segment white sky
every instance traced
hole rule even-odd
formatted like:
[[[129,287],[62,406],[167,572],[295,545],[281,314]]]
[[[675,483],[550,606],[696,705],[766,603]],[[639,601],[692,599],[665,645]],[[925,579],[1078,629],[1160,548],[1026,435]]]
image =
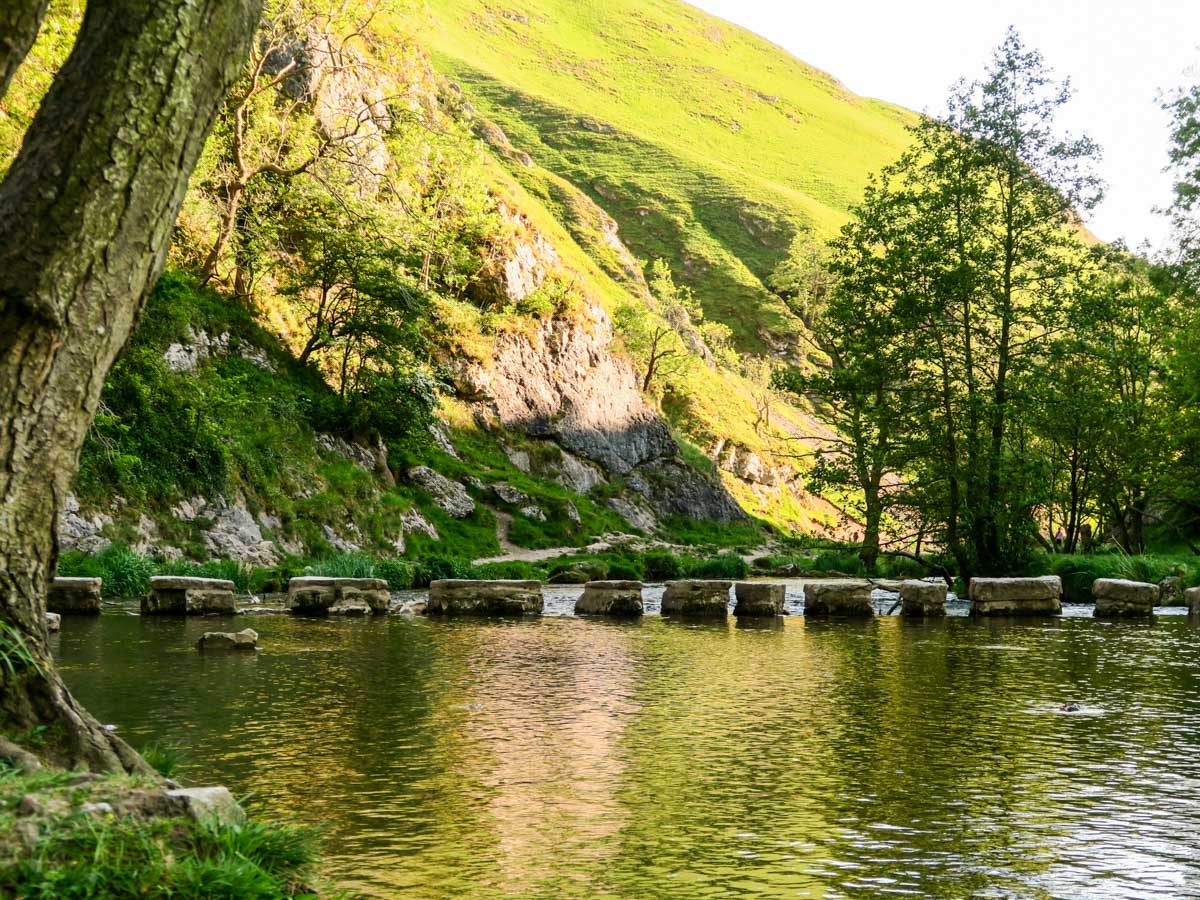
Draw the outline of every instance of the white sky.
[[[1144,240],[1163,247],[1168,234],[1167,224],[1151,210],[1171,202],[1170,178],[1161,171],[1166,164],[1169,120],[1156,103],[1157,94],[1200,80],[1200,0],[906,0],[690,0],[693,4],[766,37],[808,63],[827,71],[860,95],[883,99],[920,111],[939,112],[950,87],[959,77],[978,78],[1009,24],[1016,26],[1026,44],[1040,50],[1058,78],[1070,77],[1076,95],[1061,116],[1061,124],[1073,133],[1085,132],[1101,144],[1104,154],[1099,169],[1108,185],[1106,199],[1091,216],[1090,228],[1105,241],[1123,238],[1135,249]]]

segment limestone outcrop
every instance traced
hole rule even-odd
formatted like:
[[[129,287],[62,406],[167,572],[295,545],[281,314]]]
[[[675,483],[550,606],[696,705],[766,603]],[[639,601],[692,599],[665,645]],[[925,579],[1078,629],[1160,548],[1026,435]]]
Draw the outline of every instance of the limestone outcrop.
[[[916,580],[907,580],[900,585],[901,615],[911,617],[939,617],[945,615],[945,604],[948,592],[946,584]]]
[[[638,581],[593,581],[585,584],[583,593],[575,607],[575,615],[641,616],[643,612],[642,582]]]
[[[1159,597],[1159,587],[1155,584],[1119,579],[1101,579],[1094,580],[1092,592],[1095,601],[1094,616],[1098,618],[1118,618],[1149,617],[1153,615],[1154,607]]]
[[[300,614],[337,615],[361,615],[386,613],[390,605],[390,595],[386,580],[371,578],[342,578],[319,576],[301,576],[290,579],[288,589],[287,606],[291,612]]]
[[[734,615],[740,617],[774,617],[783,615],[783,610],[786,594],[786,585],[758,582],[740,582],[735,585],[735,604]]]
[[[102,578],[56,577],[52,581],[47,597],[47,610],[51,613],[73,615],[98,615],[101,611]]]
[[[1046,576],[1034,578],[975,578],[971,580],[969,591],[972,615],[987,616],[1057,615],[1061,613],[1062,584],[1059,576]]]
[[[150,593],[141,600],[141,611],[143,615],[232,615],[236,612],[234,594],[235,584],[229,580],[171,576],[155,576],[150,579]]]
[[[874,616],[874,608],[871,599],[871,585],[865,582],[855,581],[827,581],[804,584],[805,605],[803,614],[807,617],[829,617],[868,618]]]
[[[732,582],[727,581],[691,580],[667,581],[662,601],[661,611],[664,616],[677,616],[691,618],[725,618],[728,613],[729,596]]]
[[[493,616],[539,614],[543,608],[542,582],[529,580],[482,580],[448,579],[432,581],[429,588],[429,598],[425,611],[427,615],[474,615]]]
[[[417,466],[408,470],[407,474],[410,481],[428,493],[436,505],[453,518],[466,518],[475,512],[476,503],[463,485],[450,480],[427,466]]]

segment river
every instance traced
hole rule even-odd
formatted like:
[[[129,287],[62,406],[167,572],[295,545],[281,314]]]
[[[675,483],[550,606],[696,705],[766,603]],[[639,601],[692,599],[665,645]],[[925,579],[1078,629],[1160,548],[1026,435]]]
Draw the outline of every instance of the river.
[[[438,621],[406,616],[336,622],[275,616],[238,617],[261,634],[257,655],[201,657],[193,647],[200,633],[232,622],[142,618],[118,607],[95,619],[66,618],[55,649],[67,683],[89,709],[137,746],[153,740],[179,743],[190,759],[179,776],[190,783],[226,783],[260,815],[323,826],[327,872],[354,893],[380,897],[705,897],[1200,898],[1200,631],[1169,610],[1152,623],[1096,623],[1085,606],[1054,620],[915,622],[882,616],[871,622],[816,623],[795,615],[771,624],[680,624],[652,615],[624,624],[569,616],[577,588],[550,589],[547,616],[527,621]]]

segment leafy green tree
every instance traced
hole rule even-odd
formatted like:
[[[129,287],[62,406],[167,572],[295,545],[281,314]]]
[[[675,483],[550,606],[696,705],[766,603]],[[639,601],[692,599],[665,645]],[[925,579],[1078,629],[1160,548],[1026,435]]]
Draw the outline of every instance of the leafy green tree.
[[[832,277],[826,265],[827,248],[808,231],[801,231],[794,238],[785,257],[776,267],[767,280],[768,287],[784,300],[789,309],[808,327],[812,326],[814,317],[823,304],[826,297],[832,286]]]
[[[675,283],[668,262],[655,258],[646,273],[653,300],[653,308],[637,302],[627,303],[617,309],[614,318],[614,326],[642,370],[642,392],[649,393],[656,382],[684,374],[696,360],[709,358],[711,351],[698,327],[703,325],[703,313],[690,288]],[[710,339],[728,342],[728,334],[717,331],[710,334]]]

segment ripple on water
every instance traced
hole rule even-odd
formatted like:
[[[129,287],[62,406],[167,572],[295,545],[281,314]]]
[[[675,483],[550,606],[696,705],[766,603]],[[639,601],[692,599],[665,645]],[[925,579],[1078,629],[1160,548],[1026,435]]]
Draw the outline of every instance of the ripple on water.
[[[194,782],[219,780],[254,797],[259,812],[325,825],[329,866],[354,891],[380,896],[444,897],[839,896],[1173,898],[1200,894],[1200,635],[1184,618],[1163,616],[1154,626],[1103,626],[1083,616],[1044,623],[948,621],[915,625],[894,619],[809,628],[796,617],[773,629],[744,629],[732,622],[688,628],[654,617],[619,624],[561,615],[525,622],[438,622],[404,617],[338,623],[267,616],[254,620],[264,651],[255,657],[224,660],[184,651],[211,622],[163,622],[118,615],[69,622],[57,641],[66,679],[86,704],[136,744],[164,739],[183,743],[193,761],[184,775]],[[554,590],[547,606],[568,609],[578,591]]]

